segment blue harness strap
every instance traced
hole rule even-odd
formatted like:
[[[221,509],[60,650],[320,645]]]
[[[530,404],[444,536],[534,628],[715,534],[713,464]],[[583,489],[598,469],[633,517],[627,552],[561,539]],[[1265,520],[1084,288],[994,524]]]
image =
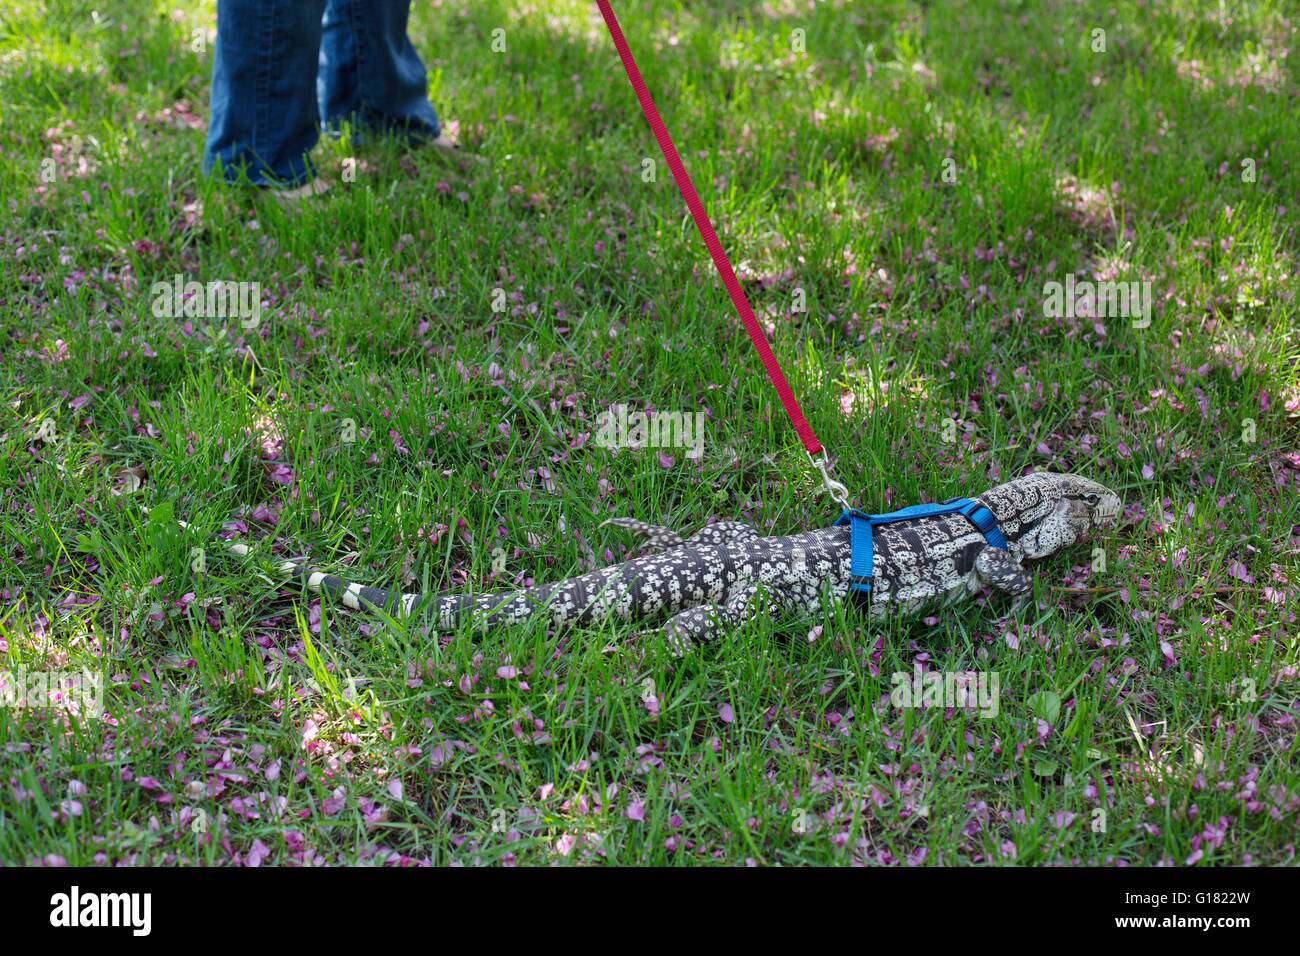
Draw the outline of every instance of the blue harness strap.
[[[996,518],[988,508],[973,499],[953,498],[941,503],[915,505],[892,512],[872,515],[853,509],[845,509],[833,526],[850,525],[852,590],[866,596],[870,592],[874,575],[873,529],[877,526],[915,518],[959,513],[968,518],[983,535],[990,546],[1006,551],[1007,542],[997,523]]]

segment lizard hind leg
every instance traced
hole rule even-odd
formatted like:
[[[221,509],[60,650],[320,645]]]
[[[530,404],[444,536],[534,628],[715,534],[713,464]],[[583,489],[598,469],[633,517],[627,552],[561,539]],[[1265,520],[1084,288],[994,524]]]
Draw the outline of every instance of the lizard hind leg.
[[[724,520],[701,528],[689,537],[688,544],[723,545],[759,540],[762,536],[754,529],[748,525],[738,521]]]
[[[749,584],[731,594],[724,603],[706,604],[682,611],[672,617],[664,626],[665,637],[674,655],[681,656],[698,643],[708,643],[714,640],[722,630],[739,628],[757,614],[756,598],[758,584]]]
[[[611,525],[629,530],[642,539],[643,548],[653,551],[660,551],[678,547],[685,543],[684,539],[675,532],[663,527],[653,525],[631,518],[613,518],[602,522],[602,526]]]

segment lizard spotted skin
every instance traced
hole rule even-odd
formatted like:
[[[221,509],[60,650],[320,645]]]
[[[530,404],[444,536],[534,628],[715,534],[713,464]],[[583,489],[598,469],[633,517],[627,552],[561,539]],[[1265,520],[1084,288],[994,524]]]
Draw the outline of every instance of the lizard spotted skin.
[[[743,523],[726,521],[707,526],[686,540],[669,530],[624,518],[608,522],[639,534],[658,552],[551,584],[501,593],[421,595],[345,583],[339,577],[287,562],[283,567],[314,590],[332,593],[353,609],[372,604],[400,614],[428,609],[442,629],[468,622],[489,629],[543,615],[554,625],[580,625],[662,619],[669,644],[677,652],[741,625],[762,610],[761,594],[771,607],[813,613],[828,599],[841,601],[849,594],[851,552],[848,526],[831,527],[787,536],[764,537]],[[1074,475],[1038,473],[1000,485],[975,498],[995,515],[1009,549],[992,548],[971,521],[958,513],[919,517],[877,527],[874,531],[875,575],[868,614],[875,617],[947,603],[991,585],[1023,601],[1033,586],[1021,562],[1046,556],[1079,540],[1092,529],[1113,522],[1120,512],[1120,498],[1099,483]]]

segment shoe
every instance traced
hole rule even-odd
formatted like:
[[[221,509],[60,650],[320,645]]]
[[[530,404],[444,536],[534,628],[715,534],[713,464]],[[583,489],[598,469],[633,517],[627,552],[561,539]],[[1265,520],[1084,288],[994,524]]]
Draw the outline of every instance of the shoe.
[[[284,189],[269,189],[265,191],[283,208],[288,209],[298,208],[302,201],[322,195],[329,191],[331,187],[328,182],[320,178],[315,178],[297,187]]]
[[[484,157],[465,150],[457,143],[452,140],[443,132],[436,138],[429,141],[429,145],[451,161],[455,163],[463,170],[473,167],[483,165],[487,162]]]

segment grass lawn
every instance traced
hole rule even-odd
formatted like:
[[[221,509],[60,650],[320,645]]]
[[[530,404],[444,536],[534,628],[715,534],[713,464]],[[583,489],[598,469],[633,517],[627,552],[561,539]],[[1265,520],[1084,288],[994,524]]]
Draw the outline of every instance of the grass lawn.
[[[494,589],[553,580],[633,555],[634,541],[604,520],[629,515],[686,532],[721,517],[788,534],[835,518],[732,312],[591,3],[419,2],[410,32],[429,69],[432,102],[486,164],[463,175],[435,154],[390,141],[325,140],[315,153],[334,190],[296,211],[201,176],[215,4],[190,0],[0,1],[0,669],[20,677],[82,671],[103,680],[103,707],[0,707],[0,862],[92,864],[808,864],[1287,863],[1296,855],[1300,450],[1296,276],[1300,180],[1295,43],[1300,13],[1294,2],[618,2],[627,37],[799,398],[858,506],[875,511],[982,491],[1032,468],[1078,471],[1119,491],[1127,508],[1118,528],[1036,565],[1036,600],[1012,616],[999,595],[871,628],[851,609],[762,620],[678,660],[655,626],[450,633],[318,601],[274,575],[276,558],[303,555],[354,580],[415,590]],[[703,417],[703,449],[601,447],[600,413],[615,405]],[[164,314],[153,284],[195,280],[259,283],[261,321]],[[895,680],[918,667],[998,681],[996,708],[898,707]],[[1150,282],[1147,319],[1051,308],[1046,283]],[[224,555],[218,535],[256,546],[252,560]]]

